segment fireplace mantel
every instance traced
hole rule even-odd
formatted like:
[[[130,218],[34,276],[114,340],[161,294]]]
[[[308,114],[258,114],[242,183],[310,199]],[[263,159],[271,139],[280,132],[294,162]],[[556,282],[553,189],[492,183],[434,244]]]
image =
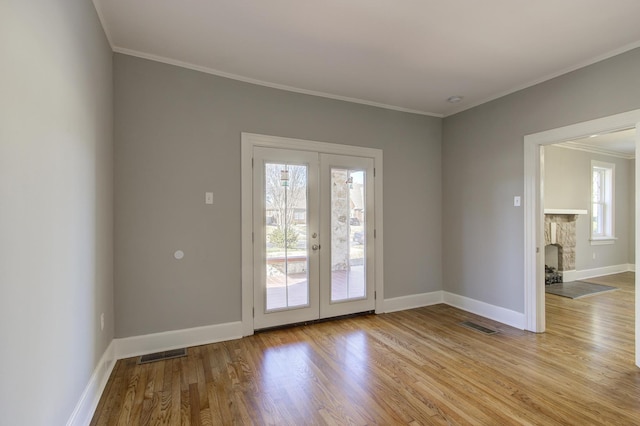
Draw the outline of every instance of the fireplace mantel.
[[[544,209],[544,214],[561,215],[575,215],[588,214],[587,210],[579,209]]]

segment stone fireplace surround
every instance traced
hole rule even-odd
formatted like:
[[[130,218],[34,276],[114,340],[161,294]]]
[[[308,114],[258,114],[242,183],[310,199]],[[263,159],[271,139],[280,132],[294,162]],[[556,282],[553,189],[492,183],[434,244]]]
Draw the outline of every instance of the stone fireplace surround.
[[[545,248],[549,245],[554,245],[558,247],[558,271],[563,277],[563,282],[569,282],[575,280],[576,223],[579,215],[587,214],[587,210],[573,209],[545,209],[544,232]]]

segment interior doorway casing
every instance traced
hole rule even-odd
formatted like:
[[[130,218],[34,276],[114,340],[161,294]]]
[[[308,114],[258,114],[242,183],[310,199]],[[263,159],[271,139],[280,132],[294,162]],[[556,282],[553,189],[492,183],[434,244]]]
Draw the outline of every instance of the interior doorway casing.
[[[554,144],[592,135],[612,132],[632,128],[636,128],[636,152],[640,152],[640,109],[627,112],[524,136],[524,216],[525,227],[524,244],[525,328],[532,332],[545,332],[544,257],[544,233],[542,224],[544,219],[544,163],[543,146]],[[638,202],[640,187],[640,165],[636,160],[635,167],[635,187],[636,191],[635,216],[635,242],[636,246],[635,263],[637,264],[640,257],[639,243],[640,239],[640,210]],[[636,333],[635,339],[636,365],[640,366],[640,292],[636,291],[635,301]],[[636,289],[639,281],[636,275]]]
[[[244,336],[252,335],[254,331],[253,311],[254,303],[253,216],[253,175],[252,171],[254,147],[263,147],[315,152],[329,154],[371,158],[374,163],[374,174],[376,181],[374,193],[374,250],[375,254],[374,267],[375,312],[380,313],[384,312],[383,302],[384,298],[383,272],[383,183],[382,150],[370,148],[271,136],[248,133],[241,133],[241,222],[242,234],[241,238],[242,254],[242,327]]]

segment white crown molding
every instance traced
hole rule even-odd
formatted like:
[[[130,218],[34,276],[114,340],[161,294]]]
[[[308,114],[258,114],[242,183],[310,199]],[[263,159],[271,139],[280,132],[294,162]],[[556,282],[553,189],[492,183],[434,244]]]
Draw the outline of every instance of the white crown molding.
[[[561,76],[585,67],[613,57],[634,49],[640,47],[640,41],[637,41],[582,62],[575,65],[547,75],[524,84],[518,85],[513,88],[485,98],[479,101],[460,106],[451,110],[443,115],[445,118],[475,107],[492,101],[525,89]]]
[[[98,0],[92,0],[92,2],[97,13],[97,15],[102,27],[108,42],[112,50],[114,50],[114,46],[112,40],[111,34],[104,18],[104,14]]]
[[[99,0],[92,0],[103,29],[111,48],[115,52],[159,62],[177,66],[252,84],[298,93],[355,103],[397,111],[441,118],[445,118],[530,87],[607,59],[634,49],[640,47],[640,41],[632,43],[559,71],[520,85],[499,93],[482,99],[482,100],[459,106],[445,113],[435,113],[407,108],[355,98],[343,96],[278,84],[251,78],[185,62],[114,45],[110,30],[106,24]]]
[[[243,82],[262,86],[291,92],[359,104],[391,110],[433,117],[442,118],[444,115],[386,104],[355,98],[343,96],[322,92],[310,90],[264,81],[226,72],[203,66],[193,64],[156,55],[116,46],[112,46],[113,51],[119,53],[163,63],[197,71]]]
[[[586,152],[595,154],[611,156],[612,157],[626,159],[635,159],[635,154],[626,154],[591,145],[585,144],[578,142],[572,141],[565,142],[553,146],[557,147]]]

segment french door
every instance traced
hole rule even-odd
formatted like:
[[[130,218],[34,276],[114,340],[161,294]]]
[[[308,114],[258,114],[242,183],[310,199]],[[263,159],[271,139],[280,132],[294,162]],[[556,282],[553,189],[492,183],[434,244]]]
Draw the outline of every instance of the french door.
[[[373,158],[339,155],[288,149],[253,147],[253,154],[253,300],[254,328],[258,329],[371,310],[375,309],[374,262],[374,187]]]

